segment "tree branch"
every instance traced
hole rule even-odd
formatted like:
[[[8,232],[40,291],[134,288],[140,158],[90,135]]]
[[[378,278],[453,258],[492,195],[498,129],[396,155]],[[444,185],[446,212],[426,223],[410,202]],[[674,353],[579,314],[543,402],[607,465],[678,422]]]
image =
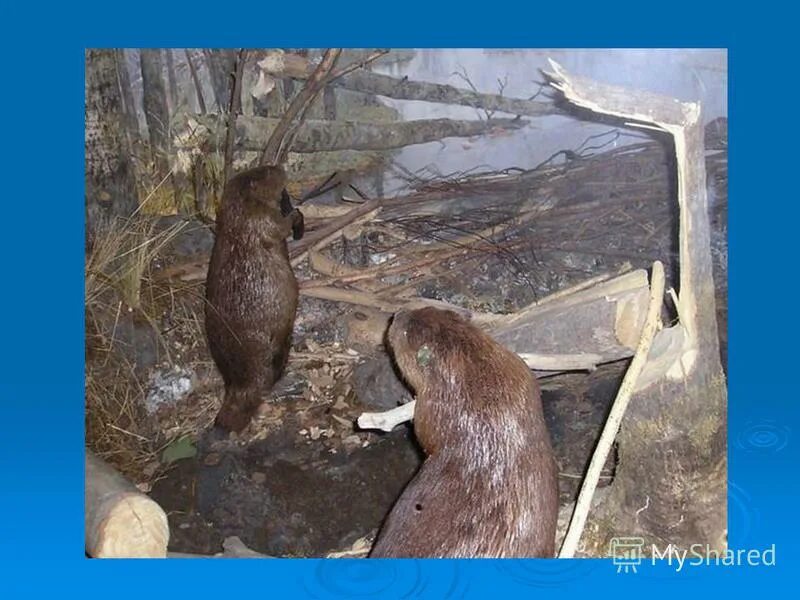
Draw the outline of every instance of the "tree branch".
[[[233,159],[233,155],[235,135],[235,127],[237,116],[241,109],[241,90],[244,67],[246,60],[247,51],[241,48],[237,54],[234,72],[232,76],[226,135],[223,174],[223,181],[227,183]]]
[[[314,70],[303,88],[295,97],[273,131],[262,152],[260,164],[269,164],[278,165],[284,162],[297,131],[310,105],[323,88],[325,79],[334,67],[342,51],[340,48],[333,48],[326,51],[321,61]],[[293,123],[296,117],[300,117],[297,123]]]

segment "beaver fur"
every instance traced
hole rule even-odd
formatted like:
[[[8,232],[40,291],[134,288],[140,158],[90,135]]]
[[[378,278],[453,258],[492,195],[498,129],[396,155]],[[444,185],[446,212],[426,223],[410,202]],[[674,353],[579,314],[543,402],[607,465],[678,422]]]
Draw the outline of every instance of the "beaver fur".
[[[250,421],[257,408],[283,372],[287,361],[298,298],[298,286],[289,260],[286,239],[290,232],[302,234],[302,215],[291,206],[285,193],[286,175],[280,167],[264,166],[251,169],[236,175],[228,181],[223,192],[222,209],[217,221],[217,230],[206,282],[205,326],[210,352],[225,382],[225,396],[215,424],[229,431],[241,431]]]
[[[539,388],[533,374],[520,358],[454,312],[432,308],[425,308],[396,314],[388,332],[388,341],[400,372],[416,393],[414,432],[427,456],[420,470],[405,489],[382,526],[371,557],[553,557],[558,507],[557,468],[543,414]]]

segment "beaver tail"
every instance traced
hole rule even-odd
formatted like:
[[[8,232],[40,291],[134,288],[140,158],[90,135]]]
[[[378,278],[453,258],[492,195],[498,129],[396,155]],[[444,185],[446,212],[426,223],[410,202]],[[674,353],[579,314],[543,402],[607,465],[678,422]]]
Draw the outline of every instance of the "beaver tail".
[[[228,431],[240,432],[247,426],[256,412],[262,402],[263,398],[257,389],[249,388],[236,388],[230,387],[226,389],[222,406],[215,420],[216,425]]]

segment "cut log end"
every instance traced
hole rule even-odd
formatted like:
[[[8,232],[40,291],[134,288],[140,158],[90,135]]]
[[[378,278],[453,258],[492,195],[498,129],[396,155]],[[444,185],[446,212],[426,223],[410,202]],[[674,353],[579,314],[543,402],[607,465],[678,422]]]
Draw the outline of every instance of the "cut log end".
[[[141,492],[111,466],[87,449],[86,455],[85,504],[85,546],[87,555],[98,558],[166,557],[169,534],[168,520],[164,511],[156,502]]]
[[[87,552],[92,556],[99,558],[166,558],[169,530],[166,515],[157,503],[143,495],[131,493],[117,498],[113,506],[109,508],[107,516],[99,523],[94,540],[94,547],[87,547]]]

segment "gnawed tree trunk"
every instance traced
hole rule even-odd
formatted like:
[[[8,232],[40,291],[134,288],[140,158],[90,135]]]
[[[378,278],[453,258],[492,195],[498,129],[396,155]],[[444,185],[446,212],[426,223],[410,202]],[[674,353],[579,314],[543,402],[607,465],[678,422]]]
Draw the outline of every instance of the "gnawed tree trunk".
[[[666,132],[675,140],[680,218],[679,246],[680,268],[680,289],[677,299],[678,323],[657,333],[618,437],[619,463],[611,491],[591,515],[584,539],[586,551],[594,555],[607,554],[611,538],[619,536],[639,536],[645,539],[645,553],[655,544],[662,550],[669,542],[683,548],[700,542],[718,550],[726,546],[726,421],[727,391],[719,356],[707,202],[702,120],[699,105],[630,89],[613,87],[569,75],[554,63],[553,84],[576,106]]]
[[[86,50],[85,120],[85,172],[87,233],[90,238],[100,228],[107,227],[115,217],[128,217],[135,211],[138,205],[133,167],[130,158],[130,151],[125,133],[125,120],[120,89],[117,76],[117,62],[114,50]]]
[[[169,173],[169,114],[166,94],[162,72],[161,49],[141,49],[140,54],[140,61],[143,85],[143,102],[151,149],[156,167],[158,181]]]
[[[280,118],[290,103],[291,102],[286,100],[287,93],[284,87],[292,80],[288,79],[274,80],[274,88],[267,94],[259,97],[251,96],[249,100],[252,104],[252,110],[243,110],[243,114],[264,117]],[[251,77],[255,74],[248,70],[246,76]],[[251,89],[251,85],[245,87]]]
[[[485,134],[495,130],[512,130],[524,127],[527,123],[521,120],[503,119],[466,121],[445,119],[433,119],[380,124],[360,122],[330,121],[306,121],[300,126],[291,152],[302,153],[335,150],[381,150],[399,148],[409,145],[424,143],[450,137],[468,137]],[[280,120],[269,118],[240,116],[236,123],[236,148],[240,151],[260,151]],[[211,137],[224,137],[219,130],[220,120],[211,117],[198,116],[194,117],[212,131]],[[199,142],[200,138],[195,136],[194,140]]]
[[[371,72],[364,69],[359,69],[333,81],[331,85],[349,90],[399,99],[463,105],[486,110],[535,117],[553,114],[564,114],[553,103],[517,98],[510,98],[497,94],[486,94],[458,88],[449,85],[400,79]],[[296,54],[286,54],[276,51],[268,54],[268,60],[263,60],[259,64],[265,72],[278,77],[288,77],[306,79],[315,66],[307,58]]]
[[[166,514],[156,502],[141,492],[114,469],[87,449],[85,468],[85,547],[88,555],[99,558],[165,557],[169,538],[169,529]]]

